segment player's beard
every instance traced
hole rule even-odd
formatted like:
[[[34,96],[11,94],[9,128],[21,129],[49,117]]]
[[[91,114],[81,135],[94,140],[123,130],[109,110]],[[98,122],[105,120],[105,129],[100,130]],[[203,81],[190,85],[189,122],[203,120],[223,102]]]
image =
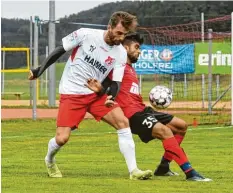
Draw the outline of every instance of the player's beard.
[[[115,37],[111,31],[109,31],[108,34],[108,38],[110,42],[110,45],[119,45],[123,42],[120,40],[116,40]]]
[[[129,53],[128,55],[127,53],[128,59],[129,59],[131,63],[136,63],[138,60],[138,56],[134,56],[134,55]]]

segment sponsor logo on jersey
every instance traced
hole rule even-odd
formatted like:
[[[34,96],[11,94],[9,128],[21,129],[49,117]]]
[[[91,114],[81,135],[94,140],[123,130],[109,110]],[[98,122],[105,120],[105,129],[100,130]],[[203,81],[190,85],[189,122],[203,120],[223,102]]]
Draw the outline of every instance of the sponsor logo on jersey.
[[[89,51],[92,52],[96,49],[96,47],[92,45],[91,44]]]
[[[101,63],[90,56],[86,55],[84,59],[84,61],[85,61],[90,64],[96,68],[101,72],[102,72],[104,75],[107,70],[107,68],[101,64]]]
[[[137,84],[133,82],[130,89],[130,93],[131,93],[139,95],[139,88],[138,84]]]
[[[109,66],[113,64],[115,61],[115,59],[110,57],[109,55],[108,57],[105,61],[105,64]]]

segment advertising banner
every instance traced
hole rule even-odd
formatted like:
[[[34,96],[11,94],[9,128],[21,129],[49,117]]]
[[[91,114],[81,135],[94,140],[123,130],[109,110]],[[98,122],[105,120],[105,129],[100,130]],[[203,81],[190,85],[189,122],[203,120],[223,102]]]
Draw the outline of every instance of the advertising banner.
[[[195,68],[194,61],[194,44],[186,44],[182,45],[172,45],[164,46],[146,45],[142,45],[141,48],[141,53],[137,63],[133,64],[133,66],[135,69],[137,74],[171,74],[190,73],[194,73]]]
[[[231,74],[231,46],[230,42],[226,42],[222,43],[212,43],[212,74]],[[208,43],[195,43],[195,73],[198,74],[208,74],[208,64],[209,60],[208,49]]]

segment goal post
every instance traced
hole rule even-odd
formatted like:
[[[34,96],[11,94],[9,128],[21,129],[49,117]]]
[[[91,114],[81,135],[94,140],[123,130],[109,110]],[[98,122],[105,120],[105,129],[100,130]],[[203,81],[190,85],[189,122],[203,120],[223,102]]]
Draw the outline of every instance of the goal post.
[[[2,94],[6,94],[9,92],[17,92],[21,91],[24,93],[23,98],[24,99],[28,99],[29,95],[30,86],[27,87],[29,80],[27,80],[29,69],[30,71],[30,48],[24,47],[2,47],[1,50],[2,54],[1,69],[1,73],[2,75],[1,80]],[[17,57],[21,59],[22,59],[19,63],[18,67],[12,66],[14,65],[11,64],[15,62],[11,60],[9,62],[7,59],[11,58],[12,57]],[[37,98],[39,101],[39,79],[37,79]],[[20,52],[24,53],[23,54],[23,55],[19,53]],[[16,53],[16,55],[13,54]]]
[[[8,48],[5,47],[1,48],[1,51],[4,52],[22,52],[22,51],[24,52],[25,50],[26,54],[26,68],[24,69],[5,69],[5,66],[3,66],[3,69],[2,67],[1,72],[29,72],[30,66],[30,59],[29,61],[30,49],[28,48]]]

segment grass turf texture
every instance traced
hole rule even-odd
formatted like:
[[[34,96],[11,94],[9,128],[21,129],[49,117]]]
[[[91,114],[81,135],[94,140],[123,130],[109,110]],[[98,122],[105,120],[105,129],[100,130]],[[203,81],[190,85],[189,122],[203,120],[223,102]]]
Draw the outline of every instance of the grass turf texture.
[[[13,193],[17,192],[24,193],[49,193],[53,192],[66,193],[87,193],[91,192],[102,193],[137,193],[141,192],[148,193],[154,192],[165,193],[195,193],[193,192],[208,193],[231,192],[233,188],[232,180],[233,164],[232,131],[233,127],[224,127],[212,129],[215,126],[203,126],[196,128],[191,128],[183,142],[183,146],[193,166],[202,174],[214,180],[212,183],[196,182],[186,182],[184,176],[178,166],[174,162],[171,165],[172,170],[178,172],[181,176],[171,177],[155,177],[151,180],[147,181],[130,181],[125,162],[122,156],[119,152],[117,137],[115,130],[103,122],[97,123],[93,120],[86,120],[81,123],[79,131],[72,132],[70,140],[66,146],[61,150],[57,156],[57,162],[64,176],[62,179],[52,179],[47,177],[46,169],[44,163],[44,157],[47,151],[47,144],[49,139],[54,136],[55,130],[55,120],[42,120],[34,121],[33,120],[18,120],[2,121],[2,193]],[[157,141],[153,141],[147,144],[142,143],[137,136],[134,136],[135,141],[138,166],[143,169],[150,169],[154,170],[159,162],[163,153],[161,142]]]

